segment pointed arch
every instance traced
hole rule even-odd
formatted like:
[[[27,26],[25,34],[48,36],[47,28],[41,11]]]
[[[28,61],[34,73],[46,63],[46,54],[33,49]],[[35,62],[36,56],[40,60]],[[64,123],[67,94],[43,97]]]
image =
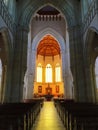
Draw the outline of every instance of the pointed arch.
[[[12,63],[13,58],[12,51],[13,47],[12,49],[13,45],[12,47],[12,39],[10,35],[9,30],[5,27],[1,27],[0,30],[0,47],[1,49],[0,54],[0,58],[2,62],[2,80],[1,87],[2,91],[1,102],[8,101],[10,97],[10,91],[8,94],[7,90],[11,88],[11,84],[12,80],[11,79]],[[7,92],[8,97],[5,97],[4,94],[5,96]]]
[[[84,49],[85,58],[84,56],[85,65],[85,69],[86,81],[87,91],[89,96],[89,100],[97,101],[96,100],[96,96],[97,98],[96,91],[96,86],[95,79],[96,81],[95,73],[94,68],[95,70],[95,62],[97,55],[98,57],[98,52],[96,50],[98,38],[98,32],[94,27],[90,27],[87,32],[85,40]]]
[[[63,1],[63,0],[61,1],[57,0],[56,2],[52,0],[44,1],[43,0],[39,2],[39,0],[36,0],[36,2],[34,1],[30,1],[32,2],[28,1],[25,5],[22,10],[23,10],[22,15],[20,17],[20,24],[25,25],[29,25],[30,21],[32,18],[32,17],[36,11],[37,11],[43,7],[47,5],[50,5],[54,7],[64,14],[64,17],[65,15],[69,26],[74,25],[72,24],[76,24],[75,23],[74,8],[71,2],[67,1],[68,0]]]
[[[84,43],[84,50],[86,58],[89,64],[90,64],[91,60],[91,56],[89,55],[91,55],[92,41],[95,34],[95,33],[98,34],[98,29],[97,31],[95,27],[90,27],[87,32],[86,35],[86,39]]]
[[[57,40],[61,50],[65,50],[65,42],[63,37],[57,32],[51,28],[47,28],[43,30],[36,35],[32,42],[33,46],[33,49],[36,50],[39,43],[44,36],[48,34],[52,35],[54,38],[55,39]]]

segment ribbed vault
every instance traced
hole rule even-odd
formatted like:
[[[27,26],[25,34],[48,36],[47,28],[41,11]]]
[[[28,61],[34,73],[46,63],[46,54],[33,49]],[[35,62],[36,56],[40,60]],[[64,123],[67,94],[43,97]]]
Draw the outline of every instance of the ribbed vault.
[[[23,10],[21,17],[20,22],[22,25],[26,25],[28,26],[32,17],[34,14],[36,12],[43,7],[47,5],[50,5],[56,8],[66,16],[67,22],[69,26],[73,25],[75,23],[74,12],[73,6],[72,3],[71,3],[67,0],[63,1],[65,0],[53,0],[55,1],[51,0],[46,0],[48,1],[41,0],[39,3],[39,0],[34,0],[36,1],[32,0],[34,1],[28,1],[26,5],[25,3],[25,5],[22,10]]]
[[[58,42],[50,35],[46,35],[40,42],[37,48],[37,55],[47,56],[51,56],[60,55],[60,48]]]

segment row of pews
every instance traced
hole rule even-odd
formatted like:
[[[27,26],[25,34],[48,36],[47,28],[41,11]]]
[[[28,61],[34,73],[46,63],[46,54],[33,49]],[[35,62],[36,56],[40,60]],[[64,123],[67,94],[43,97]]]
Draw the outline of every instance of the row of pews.
[[[29,99],[27,100],[22,101],[24,102],[14,103],[6,103],[0,104],[0,130],[30,130],[34,123],[37,116],[38,115],[43,104],[43,99]]]
[[[82,102],[75,102],[72,100],[58,99],[54,99],[54,103],[57,110],[62,121],[66,128],[66,130],[98,130],[98,104]]]

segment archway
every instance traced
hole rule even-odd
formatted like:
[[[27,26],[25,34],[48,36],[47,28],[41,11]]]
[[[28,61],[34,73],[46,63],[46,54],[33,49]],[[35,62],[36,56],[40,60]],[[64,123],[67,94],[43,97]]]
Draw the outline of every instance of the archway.
[[[65,1],[61,1],[57,0],[57,2],[55,2],[51,0],[47,1],[43,1],[39,2],[40,1],[36,0],[36,2],[32,1],[29,2],[28,0],[26,3],[24,2],[23,8],[22,12],[23,11],[21,16],[20,17],[20,24],[22,25],[26,25],[28,26],[32,18],[35,13],[36,12],[40,9],[43,8],[43,7],[48,5],[53,7],[57,9],[58,10],[63,13],[67,20],[68,24],[69,27],[75,24],[75,21],[74,10],[75,12],[74,7],[75,5],[72,4],[74,3],[70,1],[70,2],[66,0]],[[31,8],[34,6],[36,8]]]
[[[68,43],[66,43],[65,42],[61,35],[54,30],[50,28],[47,28],[43,30],[36,35],[32,42],[32,46],[30,42],[30,46],[31,45],[28,50],[29,52],[28,57],[29,55],[28,60],[28,66],[27,71],[25,77],[25,86],[24,90],[25,90],[24,98],[32,98],[33,92],[32,90],[34,85],[35,79],[35,73],[36,63],[35,65],[36,58],[37,48],[39,43],[42,39],[44,36],[48,34],[53,36],[56,40],[57,38],[58,44],[59,44],[61,48],[61,53],[60,51],[61,55],[62,63],[61,62],[62,66],[62,76],[63,82],[65,86],[64,93],[65,98],[69,98],[68,99],[72,98],[72,90],[73,84],[72,77],[70,69],[69,57],[69,53],[68,49],[69,49]],[[69,39],[66,39],[67,42],[68,42],[67,40]]]
[[[1,80],[0,87],[0,102],[9,102],[10,98],[10,91],[9,91],[11,88],[11,74],[12,62],[11,64],[12,58],[11,52],[12,46],[11,42],[12,44],[11,40],[10,42],[11,39],[9,31],[4,27],[3,26],[0,30],[0,77],[1,75],[0,80]]]
[[[41,14],[41,16],[37,14],[37,18],[36,15],[34,15],[31,21],[30,26],[30,31],[28,37],[29,41],[28,42],[28,57],[27,70],[25,76],[24,83],[25,81],[24,88],[24,98],[32,98],[32,91],[30,91],[34,88],[35,76],[35,68],[36,64],[35,64],[37,48],[38,44],[43,37],[48,34],[53,36],[58,42],[59,46],[60,44],[61,49],[62,67],[62,77],[64,85],[64,97],[69,99],[72,98],[73,88],[73,80],[70,68],[70,63],[69,46],[69,38],[67,28],[67,24],[65,18],[60,14],[56,16],[47,15],[43,16]],[[59,25],[58,27],[51,24],[50,23],[51,21],[55,21],[57,22],[58,20],[63,21],[63,27],[62,27],[58,29]],[[48,21],[46,25],[46,22],[43,26],[39,26],[39,24],[36,24],[34,27],[33,24],[34,25],[36,21],[41,21],[43,22],[44,20]],[[30,41],[32,41],[32,45],[31,43]],[[33,26],[33,28],[31,27]],[[65,40],[66,38],[66,42]]]
[[[64,86],[62,78],[62,71],[61,73],[62,67],[61,54],[61,50],[58,42],[57,41],[52,35],[48,34],[46,35],[42,38],[38,44],[37,48],[36,59],[36,68],[35,66],[36,70],[35,73],[36,77],[35,75],[34,92],[34,96],[37,97],[43,96],[47,98],[58,97],[63,97],[64,93]]]
[[[97,100],[97,85],[96,87],[97,83],[96,85],[97,79],[96,80],[97,76],[96,78],[97,71],[96,73],[97,67],[96,68],[97,64],[98,48],[97,50],[98,46],[98,35],[97,31],[93,28],[90,28],[87,34],[87,38],[85,51],[85,57],[86,55],[85,59],[86,73],[87,80],[86,78],[87,87],[86,89],[88,97],[88,101],[91,101],[96,102]]]
[[[4,102],[5,93],[6,81],[6,77],[7,69],[6,71],[7,67],[7,56],[5,44],[3,37],[3,33],[0,33],[0,62],[1,66],[0,64],[1,74],[1,78],[0,76],[1,80],[1,82],[0,86],[1,84],[0,89],[0,102]]]

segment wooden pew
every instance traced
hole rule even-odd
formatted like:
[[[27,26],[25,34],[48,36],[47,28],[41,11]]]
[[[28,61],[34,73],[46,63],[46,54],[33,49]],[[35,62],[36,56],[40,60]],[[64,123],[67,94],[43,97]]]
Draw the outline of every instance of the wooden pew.
[[[41,108],[42,100],[32,100],[32,102],[27,102],[23,103],[25,102],[17,103],[8,103],[0,104],[0,130],[30,130],[31,126],[33,125],[36,118]]]
[[[58,100],[54,100],[55,105],[60,116],[67,130],[98,130],[98,106],[97,104],[89,103],[83,103],[77,102],[77,103],[71,100],[69,102],[67,99],[67,101],[63,99],[64,100],[56,99]]]
[[[66,112],[65,117],[66,115],[65,123],[67,118],[67,122],[66,124],[68,129],[82,130],[86,129],[85,130],[89,129],[90,130],[95,130],[97,126],[98,129],[98,106],[93,104],[87,103],[74,103],[74,104],[70,106],[71,105],[67,106],[65,104],[65,114]]]

